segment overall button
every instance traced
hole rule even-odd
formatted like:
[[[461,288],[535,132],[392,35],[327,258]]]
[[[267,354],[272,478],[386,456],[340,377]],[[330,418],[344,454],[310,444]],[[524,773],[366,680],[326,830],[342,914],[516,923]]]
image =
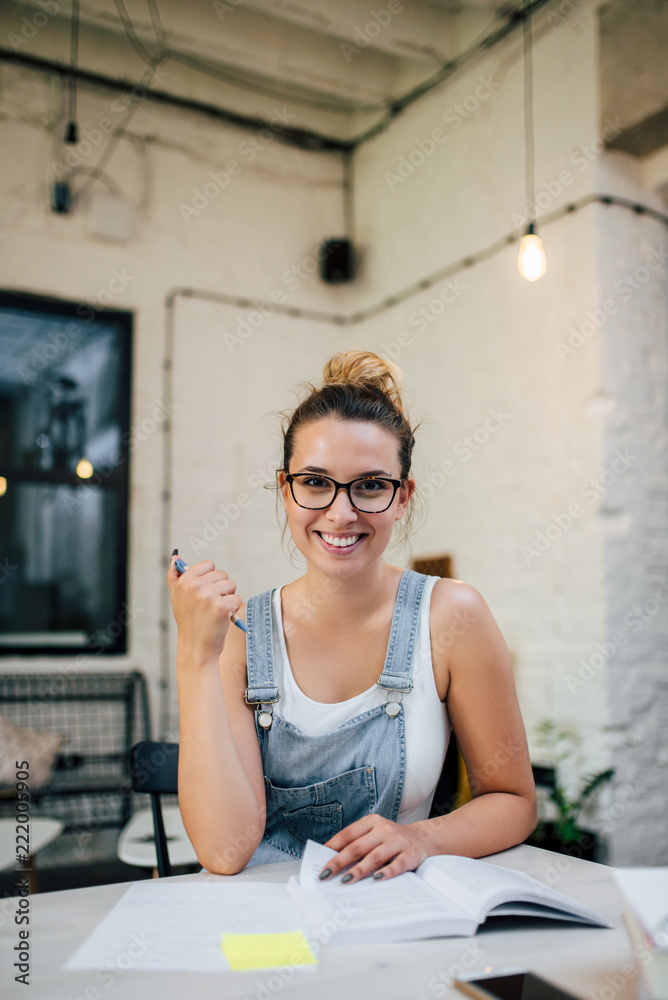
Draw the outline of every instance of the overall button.
[[[388,702],[385,708],[387,715],[393,718],[399,714],[400,710],[400,704],[396,702]]]

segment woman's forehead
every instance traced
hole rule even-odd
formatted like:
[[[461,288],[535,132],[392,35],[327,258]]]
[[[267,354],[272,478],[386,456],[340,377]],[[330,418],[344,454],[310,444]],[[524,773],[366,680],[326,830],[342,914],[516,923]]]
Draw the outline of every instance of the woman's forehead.
[[[362,463],[365,471],[381,468],[398,475],[398,441],[392,433],[377,423],[368,421],[349,421],[336,418],[327,418],[301,425],[294,436],[293,457],[291,465],[295,464],[326,468],[333,463]]]

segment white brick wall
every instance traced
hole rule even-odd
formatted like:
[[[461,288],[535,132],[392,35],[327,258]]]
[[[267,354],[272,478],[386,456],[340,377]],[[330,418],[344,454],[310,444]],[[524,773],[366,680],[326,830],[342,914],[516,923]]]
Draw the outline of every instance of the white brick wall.
[[[619,808],[613,813],[612,864],[668,863],[668,839],[664,830],[668,808],[668,342],[668,236],[666,227],[652,220],[602,211],[600,262],[604,294],[618,307],[601,328],[601,393],[608,402],[604,423],[604,467],[610,469],[617,454],[632,462],[627,472],[608,487],[599,514],[605,541],[606,619],[607,650],[604,668],[608,682],[609,728],[616,774],[615,795],[625,786],[636,785],[640,800],[630,808]],[[637,184],[634,160],[621,154],[610,158],[603,177],[608,189],[648,203],[648,194]]]

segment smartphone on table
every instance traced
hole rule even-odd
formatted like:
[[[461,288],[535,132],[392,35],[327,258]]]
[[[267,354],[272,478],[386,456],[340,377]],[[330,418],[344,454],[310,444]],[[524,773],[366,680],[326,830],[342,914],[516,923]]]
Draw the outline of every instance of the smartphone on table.
[[[458,979],[453,982],[453,987],[474,1000],[578,1000],[575,996],[531,972],[519,969],[510,969],[476,973],[467,979]]]

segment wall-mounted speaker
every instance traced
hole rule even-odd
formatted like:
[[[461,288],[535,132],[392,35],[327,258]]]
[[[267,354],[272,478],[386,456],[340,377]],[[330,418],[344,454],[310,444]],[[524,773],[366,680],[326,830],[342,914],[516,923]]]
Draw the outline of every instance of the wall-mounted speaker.
[[[323,281],[329,283],[345,283],[353,280],[355,269],[354,247],[351,241],[347,239],[332,239],[324,242],[321,248],[321,276]]]

